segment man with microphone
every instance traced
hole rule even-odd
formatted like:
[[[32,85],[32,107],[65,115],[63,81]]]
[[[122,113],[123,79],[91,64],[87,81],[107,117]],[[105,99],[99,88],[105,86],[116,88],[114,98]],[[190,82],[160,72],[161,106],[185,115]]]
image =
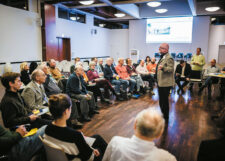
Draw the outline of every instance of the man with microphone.
[[[173,59],[168,52],[169,48],[169,45],[166,43],[162,43],[159,48],[159,53],[160,51],[161,56],[156,68],[156,78],[158,87],[159,101],[160,108],[164,116],[166,122],[168,123],[169,117],[169,93],[171,88],[174,84],[174,61]]]

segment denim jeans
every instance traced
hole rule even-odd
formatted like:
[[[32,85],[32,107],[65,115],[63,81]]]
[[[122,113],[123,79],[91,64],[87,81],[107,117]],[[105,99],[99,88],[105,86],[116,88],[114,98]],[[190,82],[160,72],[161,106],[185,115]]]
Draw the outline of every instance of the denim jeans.
[[[40,139],[39,138],[40,134],[42,137],[45,131],[46,126],[47,125],[43,126],[38,130],[36,134],[28,137],[26,137],[22,139],[16,144],[14,145],[9,153],[9,161],[29,161],[32,157],[43,145]]]
[[[115,91],[116,93],[120,93],[120,87],[121,83],[120,80],[113,79],[112,81],[111,79],[111,84],[114,84],[115,86]]]

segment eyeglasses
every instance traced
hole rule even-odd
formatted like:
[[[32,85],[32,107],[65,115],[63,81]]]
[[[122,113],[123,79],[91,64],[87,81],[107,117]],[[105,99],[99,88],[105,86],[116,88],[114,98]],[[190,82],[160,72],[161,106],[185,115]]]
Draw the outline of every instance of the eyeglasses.
[[[167,49],[160,46],[159,49],[163,49],[165,50]]]

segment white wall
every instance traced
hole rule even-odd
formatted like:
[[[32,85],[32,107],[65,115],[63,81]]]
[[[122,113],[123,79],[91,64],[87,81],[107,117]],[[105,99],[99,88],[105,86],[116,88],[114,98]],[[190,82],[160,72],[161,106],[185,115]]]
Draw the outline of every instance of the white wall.
[[[0,58],[0,62],[26,61],[39,60],[43,59],[42,58],[42,54],[41,33],[41,27],[36,24],[36,20],[39,16],[37,13],[23,10],[5,6],[4,5],[0,5]],[[0,71],[2,71],[2,65]]]
[[[225,43],[225,25],[210,25],[209,40],[209,44],[208,57],[208,61],[210,61],[212,59],[216,59],[218,62],[218,55],[219,49],[219,45],[221,45]]]
[[[93,26],[93,16],[87,13],[86,18],[86,23],[81,23],[68,20],[59,18],[56,18],[56,30],[57,36],[62,37],[63,34],[65,38],[66,37],[69,37],[71,40],[71,58],[80,57],[82,58],[87,57],[110,56],[110,42],[109,44],[110,36],[110,30],[104,28]],[[97,30],[97,34],[93,34],[92,32],[93,28]]]
[[[194,17],[193,22],[193,26],[192,43],[170,43],[170,52],[174,52],[177,53],[182,52],[185,54],[189,52],[195,53],[197,47],[201,47],[204,54],[207,59],[208,44],[209,36],[209,31],[210,17],[206,16],[202,17]],[[155,52],[158,52],[158,48],[160,44],[156,43],[146,43],[146,20],[133,20],[129,21],[129,51],[132,49],[138,49],[140,52],[140,58],[144,59],[148,54],[151,57],[153,57]],[[185,28],[184,31],[185,33]]]
[[[111,56],[115,59],[113,60],[117,60],[119,57],[128,58],[129,56],[129,49],[128,51],[129,46],[128,42],[129,38],[129,30],[127,29],[112,29],[114,30],[110,30],[110,37],[109,41],[111,46]]]
[[[41,38],[41,27],[36,24],[36,20],[39,16],[37,13],[9,7],[2,5],[0,5],[0,52],[1,62],[23,61],[24,60],[39,60],[42,58],[41,49],[42,51]]]

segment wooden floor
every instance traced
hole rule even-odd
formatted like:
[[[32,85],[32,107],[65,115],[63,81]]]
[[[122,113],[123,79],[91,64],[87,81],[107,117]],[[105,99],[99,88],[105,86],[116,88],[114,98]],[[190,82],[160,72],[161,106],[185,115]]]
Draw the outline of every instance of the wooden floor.
[[[206,94],[208,93],[204,92],[202,96],[197,96],[197,90],[195,90],[191,96],[189,90],[183,95],[177,95],[176,93],[172,93],[170,97],[170,117],[168,127],[164,132],[163,136],[157,140],[155,142],[158,147],[165,149],[175,155],[178,161],[196,161],[198,150],[201,140],[220,138],[219,128],[218,130],[213,123],[210,118],[210,114],[224,107],[224,102],[215,101],[216,93],[213,97],[215,98],[212,100],[208,100]],[[91,122],[85,124],[85,126],[81,130],[85,135],[90,136],[94,134],[100,134],[108,143],[112,137],[117,135],[121,136],[130,137],[133,135],[133,125],[136,114],[140,111],[147,108],[159,108],[157,90],[155,89],[156,96],[150,97],[147,93],[144,97],[137,99],[131,99],[131,100],[113,104],[114,105],[109,106],[105,106],[100,110],[100,114],[93,117]]]
[[[217,94],[215,93],[213,96],[214,100],[208,100],[205,91],[202,96],[198,96],[197,93],[198,88],[199,87],[195,86],[194,94],[190,94],[188,90],[184,95],[177,95],[176,93],[172,93],[170,97],[170,118],[169,122],[168,127],[165,131],[162,137],[155,141],[157,146],[161,148],[165,149],[175,155],[178,161],[196,161],[198,150],[201,140],[212,139],[220,137],[219,129],[217,129],[213,123],[210,118],[210,114],[224,107],[224,101],[216,101],[215,98]],[[99,104],[101,107],[100,114],[93,117],[91,122],[85,124],[81,130],[86,136],[90,136],[94,134],[100,134],[108,143],[112,137],[117,135],[121,136],[130,137],[133,135],[133,125],[136,114],[140,111],[147,108],[158,108],[159,110],[157,89],[154,90],[156,94],[152,97],[147,94],[139,99],[132,99],[128,101],[116,102],[112,105],[108,106]],[[4,93],[4,90],[0,82],[0,101]]]

